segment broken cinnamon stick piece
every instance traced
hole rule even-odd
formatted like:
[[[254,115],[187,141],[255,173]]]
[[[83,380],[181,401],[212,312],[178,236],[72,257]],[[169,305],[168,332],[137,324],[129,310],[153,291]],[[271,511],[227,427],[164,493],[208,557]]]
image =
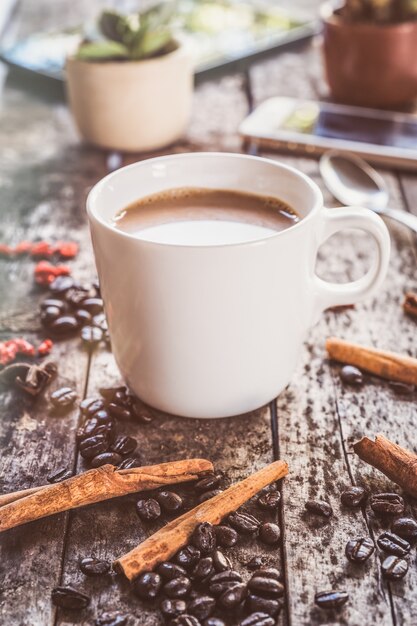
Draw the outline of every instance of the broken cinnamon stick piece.
[[[385,438],[382,434],[377,434],[374,441],[365,436],[359,441],[353,445],[354,452],[363,460],[379,470],[413,497],[417,497],[417,455],[405,449]]]
[[[416,319],[417,319],[417,294],[411,292],[407,292],[405,295],[403,303],[403,308],[406,313],[412,317]]]
[[[125,574],[128,579],[132,580],[145,571],[152,570],[157,564],[168,559],[187,543],[195,527],[202,522],[217,524],[227,515],[236,510],[265,486],[285,476],[288,472],[288,464],[284,461],[276,461],[245,479],[233,485],[220,494],[204,502],[166,525],[132,550],[118,559],[114,564],[117,569]]]
[[[166,485],[185,482],[197,479],[203,474],[213,471],[213,463],[203,459],[189,459],[150,466],[120,470],[111,465],[105,465],[77,475],[59,483],[48,485],[39,488],[34,492],[29,489],[29,495],[22,497],[22,491],[14,494],[6,494],[6,504],[0,507],[0,532],[19,525],[57,513],[104,500],[140,491],[154,489]],[[9,500],[14,495],[14,501]]]
[[[388,380],[413,384],[417,384],[417,359],[408,356],[359,345],[337,338],[332,337],[327,339],[326,343],[326,347],[329,357],[334,360],[347,364],[352,365]]]

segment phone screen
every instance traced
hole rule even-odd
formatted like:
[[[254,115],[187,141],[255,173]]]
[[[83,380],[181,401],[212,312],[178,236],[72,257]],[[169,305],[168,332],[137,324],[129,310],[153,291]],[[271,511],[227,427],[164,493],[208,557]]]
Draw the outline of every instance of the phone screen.
[[[297,104],[293,110],[281,125],[282,129],[328,138],[337,139],[408,149],[417,149],[417,121],[402,119],[394,114],[390,114],[385,117],[375,117],[348,112],[343,110],[337,111],[337,105],[328,108],[324,105],[310,102]]]

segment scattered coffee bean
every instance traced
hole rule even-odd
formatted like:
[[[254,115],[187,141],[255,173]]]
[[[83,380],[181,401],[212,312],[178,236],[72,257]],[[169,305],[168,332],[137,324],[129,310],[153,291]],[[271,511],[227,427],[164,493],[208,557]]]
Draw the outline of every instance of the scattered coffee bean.
[[[239,626],[274,626],[275,620],[271,616],[266,613],[259,612],[255,612],[248,616],[242,621],[240,622]]]
[[[74,390],[69,387],[63,387],[54,391],[50,396],[50,400],[53,406],[60,409],[67,408],[71,407],[75,402],[77,398],[77,394]]]
[[[199,549],[198,549],[193,545],[189,544],[184,547],[177,552],[175,559],[178,564],[186,569],[192,568],[197,562],[200,558],[201,554]]]
[[[65,304],[62,300],[58,299],[55,299],[47,298],[40,304],[41,311],[45,310],[50,307],[53,307],[59,309],[62,314],[65,310]]]
[[[74,314],[80,325],[84,326],[87,325],[91,324],[91,314],[87,311],[82,309],[78,309]]]
[[[198,501],[198,503],[202,503],[218,495],[224,491],[221,489],[215,489],[203,493],[199,496]]]
[[[409,542],[393,533],[387,531],[384,532],[378,537],[377,542],[378,545],[383,551],[402,557],[410,552],[411,546]]]
[[[351,486],[343,491],[341,495],[341,501],[344,506],[350,507],[354,508],[359,506],[364,503],[367,497],[367,493],[365,489],[361,487],[357,486]]]
[[[91,459],[99,454],[108,450],[109,444],[108,438],[101,434],[97,434],[82,440],[79,447],[80,454],[83,458],[87,459]]]
[[[131,405],[131,417],[135,420],[140,422],[144,424],[148,424],[154,419],[154,415],[151,409],[145,406],[141,403],[135,400]]]
[[[50,306],[42,310],[40,318],[43,325],[47,327],[51,325],[56,319],[62,315],[62,309],[54,306]]]
[[[110,564],[108,561],[91,557],[85,557],[80,562],[80,568],[82,572],[86,575],[91,576],[95,576],[104,575],[110,572]]]
[[[153,497],[148,499],[141,499],[137,501],[136,506],[136,511],[139,517],[144,521],[153,521],[159,518],[161,514],[161,509],[159,504]]]
[[[157,568],[157,572],[163,579],[167,580],[171,580],[178,577],[187,575],[185,569],[177,564],[167,561],[160,563]]]
[[[217,596],[223,593],[227,589],[237,583],[242,582],[242,578],[238,572],[234,570],[227,570],[215,574],[210,577],[209,582],[209,590],[213,595]]]
[[[49,290],[55,295],[62,295],[74,286],[74,280],[69,276],[62,275],[64,276],[57,276],[49,286]]]
[[[216,540],[218,545],[224,547],[232,547],[237,543],[238,539],[238,535],[235,529],[228,526],[223,525],[219,525],[215,527]]]
[[[252,574],[252,578],[259,577],[264,577],[271,578],[278,581],[281,581],[282,575],[281,577],[281,573],[277,568],[271,567],[262,567],[258,569]]]
[[[246,563],[246,567],[250,570],[256,570],[261,567],[262,567],[267,564],[267,558],[268,557],[257,555],[253,557]]]
[[[52,601],[54,605],[66,609],[80,610],[88,606],[90,599],[88,596],[69,586],[57,586],[52,591]]]
[[[104,312],[96,315],[95,314],[92,320],[93,324],[99,328],[103,331],[107,331],[108,327],[106,316]]]
[[[384,577],[390,580],[398,580],[404,577],[408,570],[408,562],[404,559],[394,555],[390,555],[382,562],[381,569]]]
[[[127,390],[125,386],[119,386],[117,387],[102,387],[99,389],[99,393],[108,401],[110,402],[114,400],[115,394],[118,392],[123,394],[126,395]]]
[[[76,286],[66,291],[65,296],[65,301],[72,307],[76,309],[80,308],[82,306],[82,302],[88,297],[88,288],[84,288],[80,286]]]
[[[86,416],[91,416],[95,413],[101,409],[103,409],[105,405],[103,400],[99,398],[87,397],[80,404],[80,409],[82,414]]]
[[[210,557],[205,557],[198,561],[192,571],[193,578],[197,580],[202,580],[210,576],[213,572],[213,559]]]
[[[270,491],[260,495],[257,500],[257,504],[261,509],[270,510],[276,510],[279,506],[281,495],[279,491]]]
[[[221,594],[218,600],[219,605],[225,609],[230,610],[235,608],[243,602],[246,597],[247,593],[247,586],[243,583],[237,583],[232,586]]]
[[[164,599],[160,605],[160,609],[162,613],[165,617],[174,618],[186,612],[187,608],[185,601],[178,599]]]
[[[221,481],[221,476],[215,474],[206,476],[195,483],[194,488],[196,492],[200,493],[212,490],[218,487]]]
[[[275,599],[262,597],[252,593],[250,593],[248,597],[248,601],[249,609],[253,612],[262,612],[267,614],[271,616],[276,616],[282,607],[282,601]]]
[[[251,534],[257,531],[260,526],[260,521],[252,515],[245,513],[239,512],[235,512],[229,515],[228,520],[232,527],[242,534]]]
[[[217,617],[210,617],[203,621],[203,626],[226,626],[226,623],[221,619]]]
[[[180,576],[173,579],[168,582],[164,585],[163,590],[166,596],[170,598],[182,598],[188,595],[191,588],[191,583],[190,579],[184,576]]]
[[[122,460],[122,456],[114,452],[105,452],[95,456],[90,462],[91,467],[96,468],[108,464],[114,465],[118,466]]]
[[[375,494],[370,497],[369,502],[372,509],[376,514],[384,516],[385,515],[401,515],[404,511],[404,502],[403,498],[399,495],[395,493],[378,493],[380,494]]]
[[[390,381],[389,383],[389,387],[393,390],[395,394],[403,396],[408,396],[413,394],[415,390],[415,389],[414,385],[410,384],[403,383],[395,381]]]
[[[207,554],[211,553],[215,549],[216,543],[216,537],[213,525],[208,522],[202,522],[196,526],[191,536],[190,540],[193,545],[203,554]]]
[[[70,315],[56,318],[50,325],[50,330],[56,335],[62,336],[66,336],[71,334],[78,330],[79,326],[79,323],[75,317]]]
[[[248,583],[248,588],[257,595],[264,597],[268,597],[275,598],[283,596],[284,592],[284,587],[282,583],[278,581],[274,578],[264,575],[254,574]]]
[[[365,561],[373,554],[374,550],[374,545],[371,539],[366,537],[364,538],[354,539],[347,542],[345,550],[345,554],[348,559],[352,562],[357,563],[361,563]]]
[[[96,315],[102,312],[103,308],[103,303],[102,299],[98,298],[88,298],[83,300],[82,304],[82,308],[86,310],[93,315]]]
[[[169,512],[169,513],[179,511],[183,506],[183,501],[181,497],[177,494],[173,492],[169,491],[162,491],[156,494],[156,498],[164,511]]]
[[[114,418],[122,420],[127,420],[131,418],[131,412],[129,408],[112,402],[113,403],[109,403],[108,408],[107,406],[109,412]]]
[[[119,435],[112,444],[110,449],[115,452],[123,456],[130,454],[136,449],[137,445],[137,440],[132,437],[123,435]]]
[[[103,336],[103,332],[99,328],[95,326],[86,325],[82,327],[80,335],[81,335],[81,338],[86,345],[93,346],[97,344],[102,340]]]
[[[195,598],[188,603],[187,609],[190,614],[196,617],[201,620],[208,618],[213,612],[215,608],[216,604],[215,599],[207,595],[203,595]]]
[[[187,614],[182,614],[170,622],[170,626],[201,626],[201,622],[194,616]]]
[[[95,626],[127,626],[128,622],[128,615],[124,615],[120,613],[116,612],[105,612],[94,621]]]
[[[407,517],[400,517],[394,521],[391,528],[392,532],[401,537],[408,540],[414,541],[417,537],[417,522],[413,518]]]
[[[158,573],[151,572],[145,572],[135,579],[133,583],[133,587],[134,593],[143,599],[147,600],[151,600],[155,598],[158,594],[160,590],[162,584],[162,580]]]
[[[46,479],[48,483],[57,483],[67,479],[73,476],[73,471],[66,468],[62,468],[49,475]]]
[[[266,522],[262,523],[259,529],[259,539],[264,543],[268,545],[274,545],[278,543],[280,539],[281,534],[279,526],[274,523]]]
[[[350,365],[346,365],[341,368],[340,375],[341,380],[345,383],[351,385],[360,386],[364,383],[364,378],[362,372],[357,368]]]
[[[306,502],[305,507],[309,512],[326,518],[330,518],[333,514],[333,510],[329,503],[321,500],[310,500]]]
[[[318,607],[325,609],[335,609],[339,608],[345,604],[348,600],[349,596],[346,591],[323,591],[315,594],[315,602]]]
[[[213,554],[213,563],[214,569],[218,572],[224,571],[232,569],[232,564],[229,558],[225,555],[219,550],[215,550]]]
[[[139,460],[135,458],[126,458],[118,465],[118,469],[128,469],[138,467],[142,466]]]

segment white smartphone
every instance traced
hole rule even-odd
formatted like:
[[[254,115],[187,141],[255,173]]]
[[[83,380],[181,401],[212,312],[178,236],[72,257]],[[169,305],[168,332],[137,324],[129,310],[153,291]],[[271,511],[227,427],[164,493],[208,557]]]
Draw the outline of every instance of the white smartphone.
[[[265,101],[242,122],[238,130],[245,139],[254,141],[266,147],[311,155],[320,154],[329,149],[345,150],[360,155],[377,164],[417,170],[417,115],[370,109],[358,107],[282,97],[275,97]]]

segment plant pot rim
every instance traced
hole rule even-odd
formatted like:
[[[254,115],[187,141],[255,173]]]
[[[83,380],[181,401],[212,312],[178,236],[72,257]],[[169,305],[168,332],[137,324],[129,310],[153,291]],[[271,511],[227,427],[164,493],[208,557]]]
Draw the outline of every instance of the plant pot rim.
[[[320,5],[320,15],[322,22],[335,27],[355,30],[365,32],[376,32],[387,31],[391,32],[416,31],[417,36],[417,19],[402,22],[390,23],[360,22],[348,22],[334,12],[343,6],[344,2],[337,1],[339,2],[326,1]]]
[[[66,59],[66,64],[70,63],[73,64],[80,64],[111,69],[123,67],[136,67],[151,64],[159,64],[166,60],[171,59],[175,56],[182,54],[187,45],[182,39],[176,37],[172,39],[176,45],[175,49],[162,55],[138,60],[127,60],[95,61],[77,58],[73,55],[69,55]]]

